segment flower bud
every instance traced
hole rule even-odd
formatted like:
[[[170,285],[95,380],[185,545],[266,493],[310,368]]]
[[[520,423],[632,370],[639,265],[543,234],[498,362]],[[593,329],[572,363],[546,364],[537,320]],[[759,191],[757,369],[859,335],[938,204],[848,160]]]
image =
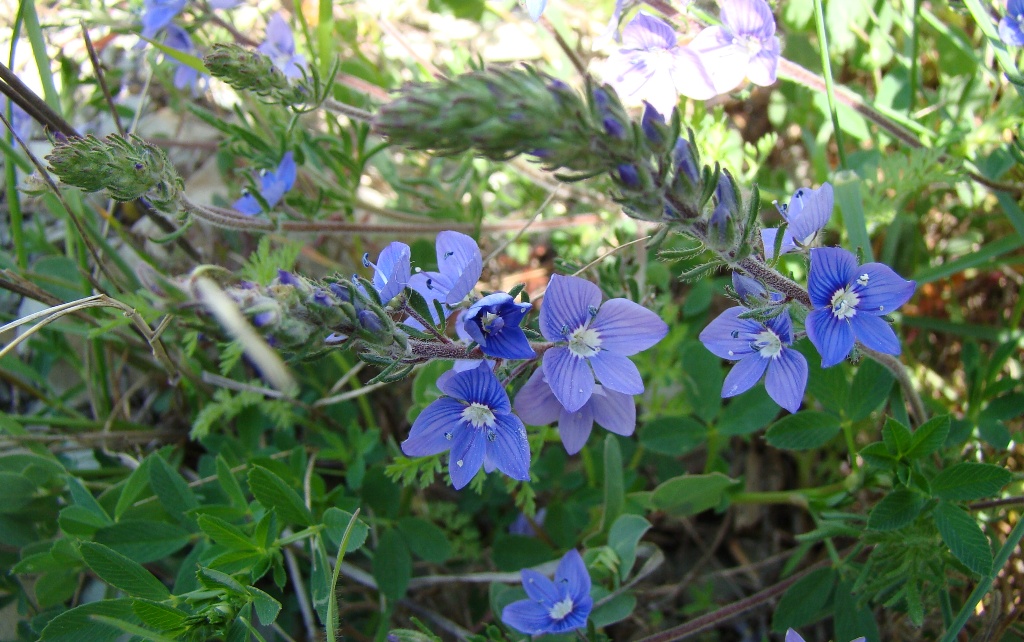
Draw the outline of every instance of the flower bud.
[[[213,45],[213,51],[202,60],[212,76],[219,78],[237,90],[250,91],[273,102],[277,102],[290,105],[304,103],[312,98],[313,93],[304,82],[293,84],[285,74],[275,66],[273,59],[235,44],[218,43]]]

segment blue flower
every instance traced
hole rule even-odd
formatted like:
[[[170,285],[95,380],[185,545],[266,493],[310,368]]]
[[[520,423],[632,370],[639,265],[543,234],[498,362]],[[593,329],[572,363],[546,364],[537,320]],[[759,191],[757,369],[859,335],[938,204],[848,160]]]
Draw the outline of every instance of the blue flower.
[[[481,467],[490,472],[496,468],[513,479],[529,481],[530,454],[525,428],[521,420],[513,414],[508,396],[496,375],[483,363],[477,367],[466,371],[447,373],[438,379],[437,386],[446,395],[429,404],[414,421],[409,436],[400,446],[407,456],[429,456],[450,450],[449,470],[454,488],[461,489],[469,483]]]
[[[787,223],[787,228],[783,234],[779,253],[786,253],[798,248],[808,246],[830,218],[834,202],[833,187],[827,182],[817,189],[799,188],[793,195],[788,206],[777,206],[780,214]],[[761,232],[766,257],[770,259],[774,258],[774,249],[778,233],[778,229],[766,229]]]
[[[896,355],[900,354],[900,344],[889,324],[881,317],[899,308],[913,295],[916,284],[901,277],[885,264],[871,263],[860,266],[852,253],[840,248],[813,248],[810,254],[810,267],[808,277],[808,290],[813,308],[806,318],[805,325],[808,338],[822,356],[822,367],[830,367],[845,359],[857,340],[875,351]]]
[[[729,172],[724,169],[720,172],[714,195],[715,195],[716,205],[710,217],[709,223],[719,236],[724,237],[726,224],[729,219],[738,215],[738,200],[735,185]]]
[[[534,23],[539,20],[546,8],[547,0],[520,0],[520,4],[525,7]]]
[[[1013,46],[1024,46],[1024,0],[1008,0],[1006,5],[1007,9],[1006,14],[1000,21],[998,25],[998,33],[1000,38],[1005,44]]]
[[[280,13],[276,13],[271,16],[266,28],[266,39],[257,49],[261,53],[271,58],[275,66],[288,78],[299,79],[304,75],[303,68],[306,64],[303,55],[295,53],[295,46],[293,34],[289,26]]]
[[[208,0],[209,6],[215,9],[228,9],[233,8],[241,4],[242,0]]]
[[[525,514],[521,512],[509,527],[508,530],[509,534],[527,537],[536,537],[537,533],[534,527],[534,523],[539,527],[543,526],[547,513],[547,508],[541,508],[536,512],[532,523],[527,518]]]
[[[591,396],[579,410],[570,412],[559,402],[545,378],[543,368],[538,368],[518,392],[513,405],[515,411],[526,424],[542,426],[558,421],[559,435],[568,454],[577,454],[587,442],[595,421],[611,432],[624,436],[632,436],[636,425],[636,408],[631,396],[608,389],[600,385],[595,385]]]
[[[785,642],[805,642],[805,640],[796,632],[791,628],[786,631]],[[865,637],[861,637],[851,641],[852,642],[865,642],[866,638]]]
[[[767,86],[775,83],[780,55],[780,41],[775,35],[776,24],[766,0],[723,0],[721,4],[721,26],[713,26],[703,29],[687,46],[698,54],[704,70],[710,78],[716,95],[726,93],[736,88],[747,78],[756,85]]]
[[[569,412],[579,411],[592,396],[596,377],[608,389],[628,395],[641,394],[644,388],[638,369],[628,357],[654,345],[668,333],[668,326],[657,314],[634,302],[622,298],[612,299],[601,305],[601,291],[596,285],[578,277],[553,275],[548,286],[540,312],[540,329],[546,339],[557,344],[544,352],[543,368],[546,379],[559,402]]]
[[[172,23],[167,25],[164,45],[190,55],[196,55],[196,51],[188,32],[184,29]],[[176,68],[173,81],[174,86],[180,90],[190,87],[194,93],[199,87],[200,81],[207,79],[205,75],[201,76],[198,70],[176,61]]]
[[[532,307],[529,303],[516,303],[508,293],[497,292],[484,297],[472,305],[461,318],[462,327],[471,338],[480,345],[481,350],[488,356],[507,359],[532,359],[536,354],[519,324]]]
[[[590,596],[591,580],[585,564],[577,551],[573,549],[564,555],[557,568],[553,581],[533,570],[525,569],[521,571],[522,582],[529,599],[513,602],[503,609],[501,619],[507,625],[529,635],[538,635],[564,633],[585,627],[594,602]]]
[[[381,251],[376,264],[369,261],[369,255],[365,254],[363,258],[364,267],[374,267],[373,283],[383,303],[387,303],[400,293],[409,285],[411,270],[410,265],[411,251],[409,246],[400,242],[392,242]]]
[[[293,186],[296,179],[297,169],[292,152],[286,152],[278,167],[275,171],[263,171],[261,178],[261,186],[260,193],[268,205],[273,208]],[[252,194],[245,194],[233,204],[234,209],[248,216],[254,216],[261,212],[262,208],[258,200]]]
[[[424,284],[426,288],[437,294],[434,298],[448,305],[454,305],[460,302],[473,290],[481,275],[482,269],[482,258],[478,245],[470,236],[454,231],[444,231],[439,233],[436,240],[437,272],[423,272]]]
[[[141,18],[142,26],[141,37],[152,40],[156,34],[169,25],[172,21],[185,7],[187,0],[146,0],[143,4],[143,13]],[[140,45],[145,46],[144,40]]]
[[[669,24],[645,12],[640,12],[623,30],[622,42],[623,47],[609,57],[605,64],[603,78],[614,87],[623,100],[636,103],[646,101],[666,119],[670,118],[680,94],[697,99],[711,98],[717,93],[697,54],[689,48],[678,46],[676,34]]]
[[[722,397],[727,398],[740,394],[750,389],[764,376],[766,389],[770,397],[782,407],[791,412],[797,412],[802,402],[807,382],[808,368],[805,357],[791,347],[793,340],[792,322],[788,311],[784,310],[776,316],[763,321],[752,318],[740,318],[750,310],[743,306],[736,306],[726,310],[709,324],[699,335],[700,340],[710,352],[719,357],[737,362],[723,382]],[[734,275],[734,286],[743,301],[768,300],[763,298],[765,291],[756,281],[745,277],[737,280]],[[779,301],[782,296],[772,297]]]
[[[26,143],[28,143],[31,135],[34,121],[17,103],[10,102],[6,96],[0,95],[0,110],[10,123],[16,136]],[[2,135],[4,140],[8,140],[8,136],[5,131]],[[11,110],[8,114],[8,108]]]

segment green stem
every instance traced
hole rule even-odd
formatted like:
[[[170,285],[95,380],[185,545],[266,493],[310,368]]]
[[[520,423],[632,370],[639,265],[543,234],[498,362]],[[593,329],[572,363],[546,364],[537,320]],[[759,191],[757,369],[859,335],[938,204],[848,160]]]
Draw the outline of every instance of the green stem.
[[[834,84],[828,50],[828,44],[822,4],[822,0],[814,0],[814,6],[815,20],[821,56],[823,75],[825,80],[826,90],[830,114],[833,125],[840,165],[844,169],[848,168],[838,116],[834,90]]]
[[[971,615],[984,596],[988,592],[1001,569],[1005,566],[1014,550],[1024,535],[1024,520],[1019,519],[997,555],[990,574],[983,577],[962,607],[952,624],[947,630],[939,642],[956,642],[959,634],[966,624]],[[969,4],[973,0],[967,0]]]
[[[807,508],[810,499],[827,496],[846,489],[846,482],[837,482],[837,483],[825,486],[807,489],[784,491],[746,491],[736,493],[730,496],[730,504],[760,504],[764,505],[779,504],[787,504]]]
[[[910,93],[908,105],[908,115],[913,114],[916,98],[919,70],[919,63],[918,59],[919,47],[919,27],[918,20],[921,4],[921,0],[913,0],[912,17],[911,49],[910,56],[909,89]]]
[[[858,461],[856,455],[857,450],[855,440],[853,424],[852,422],[847,420],[842,422],[842,427],[849,454],[849,458],[853,471],[856,472],[859,468]]]

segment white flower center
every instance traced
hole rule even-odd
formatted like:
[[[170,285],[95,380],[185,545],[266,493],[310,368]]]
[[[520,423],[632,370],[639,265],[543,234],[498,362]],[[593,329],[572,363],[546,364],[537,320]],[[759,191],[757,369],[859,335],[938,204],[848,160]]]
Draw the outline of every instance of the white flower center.
[[[857,293],[845,288],[836,291],[832,298],[831,303],[832,311],[834,316],[839,319],[845,319],[853,317],[857,313],[856,306],[860,303],[860,298]]]
[[[486,406],[477,402],[473,402],[464,409],[461,414],[461,418],[475,428],[480,428],[485,426],[489,427],[495,425],[495,417],[492,411]]]
[[[554,604],[549,611],[549,616],[554,620],[562,620],[572,612],[574,605],[571,597],[567,595],[564,599]]]
[[[568,339],[568,347],[570,351],[574,355],[581,358],[588,358],[598,353],[602,342],[600,336],[596,330],[585,327],[580,327],[571,334]]]
[[[733,43],[746,49],[749,53],[751,57],[753,57],[759,54],[763,48],[763,44],[756,36],[734,36]]]
[[[773,331],[766,329],[757,335],[751,347],[759,352],[762,357],[767,358],[773,358],[779,355],[782,350],[782,341]]]

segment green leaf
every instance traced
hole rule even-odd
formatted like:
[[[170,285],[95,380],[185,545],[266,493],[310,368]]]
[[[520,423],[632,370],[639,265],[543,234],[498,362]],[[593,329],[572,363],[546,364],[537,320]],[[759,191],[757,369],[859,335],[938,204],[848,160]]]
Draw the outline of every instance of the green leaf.
[[[909,459],[920,459],[938,450],[945,442],[950,430],[950,415],[942,415],[931,419],[919,427],[912,435],[911,444],[905,456]]]
[[[635,562],[637,545],[645,533],[651,528],[651,524],[641,516],[632,514],[624,514],[619,517],[611,527],[608,537],[608,544],[618,556],[621,562],[619,568],[620,580],[625,581],[628,577]]]
[[[954,556],[972,571],[980,575],[987,575],[992,572],[993,556],[989,541],[974,518],[962,508],[943,502],[937,506],[934,513],[936,525],[943,539]]]
[[[413,517],[407,517],[399,520],[397,525],[399,530],[404,537],[408,548],[419,557],[429,562],[442,563],[451,556],[452,548],[443,529],[424,519]]]
[[[248,503],[240,485],[230,467],[222,455],[218,455],[216,461],[217,480],[232,506],[240,508],[248,508]]]
[[[105,524],[111,524],[113,523],[108,514],[85,487],[79,479],[74,477],[67,477],[67,483],[70,494],[75,505],[95,514],[102,519]]]
[[[883,366],[873,360],[867,359],[860,364],[853,379],[852,389],[855,394],[851,394],[848,400],[846,416],[852,421],[859,421],[866,418],[886,400],[895,380],[892,374]]]
[[[312,559],[312,568],[310,574],[310,588],[313,605],[321,621],[328,622],[328,615],[330,611],[333,594],[331,590],[332,573],[324,547],[319,545],[313,548]]]
[[[901,423],[890,416],[883,427],[882,432],[883,442],[892,454],[902,457],[907,453],[913,442],[913,436],[909,429]]]
[[[184,526],[192,530],[196,528],[195,521],[187,513],[200,505],[194,493],[179,473],[175,470],[161,457],[156,455],[151,457],[153,461],[150,467],[150,486],[167,512]]]
[[[282,605],[274,598],[260,589],[251,586],[247,589],[253,600],[253,604],[258,618],[261,624],[265,626],[269,626],[274,622],[282,607]]]
[[[124,514],[141,496],[149,484],[150,476],[149,471],[153,459],[159,457],[151,456],[143,460],[138,467],[136,467],[128,477],[123,485],[114,510],[114,519],[119,521]]]
[[[80,551],[85,562],[103,581],[131,596],[158,601],[167,599],[170,595],[168,588],[149,571],[136,562],[104,545],[91,542],[81,542]]]
[[[395,530],[385,530],[381,536],[373,559],[373,575],[381,592],[392,601],[396,601],[404,597],[412,572],[412,560],[409,550],[400,534]]]
[[[692,406],[695,415],[706,422],[714,421],[721,409],[722,403],[721,394],[723,378],[721,360],[710,352],[697,340],[684,345],[680,352],[680,361],[688,365],[683,370],[679,383],[682,387],[686,399]]]
[[[491,554],[494,563],[499,570],[507,572],[519,570],[526,567],[531,567],[551,560],[553,553],[550,547],[537,538],[501,533],[495,537]]]
[[[615,435],[609,432],[605,439],[603,464],[604,462],[604,511],[601,531],[605,533],[622,512],[625,500],[624,477],[624,471],[620,446]]]
[[[141,599],[134,599],[132,603],[132,610],[142,621],[144,625],[160,631],[171,631],[184,626],[189,616],[183,611],[162,603]]]
[[[86,603],[58,615],[49,622],[41,633],[40,640],[44,642],[109,642],[120,639],[121,631],[116,627],[93,620],[91,616],[102,615],[128,621],[134,624],[139,622],[133,611],[130,599],[113,599]]]
[[[0,472],[0,486],[3,490],[3,496],[0,502],[0,514],[16,513],[33,501],[36,489],[36,484],[22,474],[9,472]]]
[[[69,535],[85,537],[91,537],[98,529],[103,528],[112,524],[111,520],[105,515],[98,514],[80,505],[72,505],[62,509],[58,516],[58,523],[62,531]]]
[[[778,404],[772,400],[763,386],[758,386],[732,399],[725,407],[716,423],[716,427],[719,434],[724,436],[749,435],[767,426],[781,412]]]
[[[637,601],[635,595],[630,592],[625,592],[616,596],[607,602],[596,608],[591,612],[589,620],[597,628],[605,627],[625,619],[635,610]]]
[[[256,550],[258,547],[237,527],[213,515],[206,514],[198,517],[198,527],[215,542],[224,546],[235,549],[247,551]]]
[[[219,588],[236,595],[247,595],[247,588],[231,575],[218,570],[203,566],[198,567],[197,575],[203,586],[210,589]]]
[[[706,440],[707,429],[698,422],[688,417],[659,417],[644,423],[639,436],[641,445],[649,451],[670,456],[679,456],[690,452]]]
[[[187,545],[190,540],[190,534],[182,528],[168,523],[149,520],[125,520],[116,524],[98,530],[95,535],[95,540],[141,564],[152,562],[167,557]]]
[[[814,622],[821,617],[832,604],[833,593],[838,576],[833,569],[826,568],[813,571],[792,585],[784,594],[776,607],[772,622],[772,629],[780,633],[789,628],[799,628]]]
[[[1008,470],[996,465],[972,462],[962,462],[942,471],[932,479],[931,484],[932,493],[936,497],[948,500],[970,500],[979,499],[996,495],[1012,478],[1012,474]]]
[[[323,522],[326,527],[326,533],[335,547],[340,547],[344,533],[353,516],[352,513],[331,506],[323,513]],[[368,537],[369,527],[361,520],[357,519],[350,534],[345,553],[354,551],[362,547]]]
[[[290,487],[286,482],[271,471],[261,466],[254,465],[248,475],[248,481],[251,492],[258,501],[266,507],[276,509],[277,514],[285,523],[306,526],[312,525],[313,521],[312,515],[297,492]]]
[[[859,454],[869,466],[884,469],[891,469],[898,461],[897,457],[889,451],[888,447],[882,442],[874,442],[863,448]]]
[[[826,444],[840,432],[840,420],[832,414],[806,410],[782,418],[771,426],[766,433],[766,439],[769,444],[777,448],[792,450],[805,450],[817,448]]]
[[[737,482],[720,473],[713,473],[702,475],[684,475],[670,479],[657,486],[650,500],[654,507],[680,516],[693,515],[712,508],[720,507],[726,500],[726,490]]]
[[[913,522],[924,507],[927,499],[920,494],[904,488],[900,488],[889,493],[872,509],[867,522],[868,528],[880,531],[895,530]]]
[[[853,640],[858,637],[864,636],[867,642],[881,642],[879,630],[872,610],[868,604],[860,604],[859,595],[854,592],[852,581],[840,582],[836,589],[834,602],[842,606],[834,610],[834,640]]]

